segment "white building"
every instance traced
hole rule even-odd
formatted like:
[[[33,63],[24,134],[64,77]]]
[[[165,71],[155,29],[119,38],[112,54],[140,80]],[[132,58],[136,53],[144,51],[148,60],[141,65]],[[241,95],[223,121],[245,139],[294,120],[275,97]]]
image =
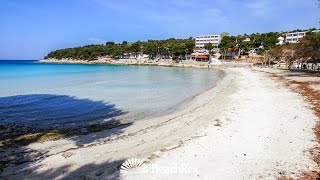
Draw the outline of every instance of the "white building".
[[[200,49],[204,48],[205,44],[210,43],[212,43],[215,48],[218,48],[219,43],[220,45],[221,40],[220,35],[200,35],[202,36],[197,36],[196,38],[196,42],[195,46],[196,48],[200,48]]]
[[[251,41],[250,38],[247,37],[247,38],[242,41],[244,42],[250,42]]]
[[[279,37],[278,40],[277,46],[278,45],[283,45],[284,43],[284,38],[283,37]]]
[[[308,32],[305,31],[303,32],[299,32],[287,33],[286,36],[286,42],[289,43],[298,43],[305,35],[306,37],[306,33]]]
[[[299,32],[287,33],[286,36],[286,42],[289,43],[297,43],[309,32],[313,32],[317,33],[320,32],[320,30],[314,30],[312,31],[307,31]]]

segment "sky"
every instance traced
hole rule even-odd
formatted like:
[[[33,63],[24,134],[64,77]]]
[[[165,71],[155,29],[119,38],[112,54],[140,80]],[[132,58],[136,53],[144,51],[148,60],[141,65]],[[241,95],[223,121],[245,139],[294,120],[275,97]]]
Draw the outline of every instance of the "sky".
[[[0,59],[10,60],[15,59],[41,59],[51,51],[62,48],[80,46],[90,44],[101,44],[111,40],[116,42],[172,38],[187,38],[205,34],[219,34],[223,32],[228,32],[233,35],[254,33],[258,32],[285,31],[299,29],[320,28],[320,9],[316,4],[316,0],[0,0]]]

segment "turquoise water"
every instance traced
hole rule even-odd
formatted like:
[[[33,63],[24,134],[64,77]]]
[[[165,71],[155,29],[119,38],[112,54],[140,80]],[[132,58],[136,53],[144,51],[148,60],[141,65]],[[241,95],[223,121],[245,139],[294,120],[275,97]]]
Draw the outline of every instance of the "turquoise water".
[[[125,118],[132,121],[162,114],[173,108],[179,104],[214,85],[221,75],[218,71],[206,69],[178,68],[142,66],[86,65],[46,64],[41,64],[34,61],[0,61],[0,124],[31,124],[39,126],[53,126],[58,124],[75,125],[112,120],[118,118]]]

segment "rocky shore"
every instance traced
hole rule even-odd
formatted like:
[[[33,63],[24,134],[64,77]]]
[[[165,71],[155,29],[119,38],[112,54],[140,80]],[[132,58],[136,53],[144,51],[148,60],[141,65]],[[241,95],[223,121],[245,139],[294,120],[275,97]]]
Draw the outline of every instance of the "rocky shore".
[[[130,65],[151,66],[157,66],[178,67],[194,67],[198,68],[219,67],[248,67],[252,65],[252,63],[236,63],[232,61],[228,62],[224,62],[217,64],[210,64],[209,66],[208,62],[201,62],[193,60],[190,60],[174,61],[171,59],[156,59],[154,60],[146,58],[130,59],[114,59],[106,57],[101,57],[103,58],[99,58],[96,60],[86,60],[64,59],[46,59],[38,61],[41,63],[46,63],[67,64],[100,64],[121,65]]]

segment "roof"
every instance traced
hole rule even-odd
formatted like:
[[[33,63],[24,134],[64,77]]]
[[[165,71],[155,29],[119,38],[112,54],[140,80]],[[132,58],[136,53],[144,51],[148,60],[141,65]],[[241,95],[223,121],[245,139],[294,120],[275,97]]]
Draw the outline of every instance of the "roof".
[[[209,36],[216,36],[220,37],[220,35],[218,34],[210,34],[206,35],[200,35],[195,37],[198,38],[203,38]]]
[[[194,57],[199,58],[208,58],[210,56],[208,55],[197,55]]]

